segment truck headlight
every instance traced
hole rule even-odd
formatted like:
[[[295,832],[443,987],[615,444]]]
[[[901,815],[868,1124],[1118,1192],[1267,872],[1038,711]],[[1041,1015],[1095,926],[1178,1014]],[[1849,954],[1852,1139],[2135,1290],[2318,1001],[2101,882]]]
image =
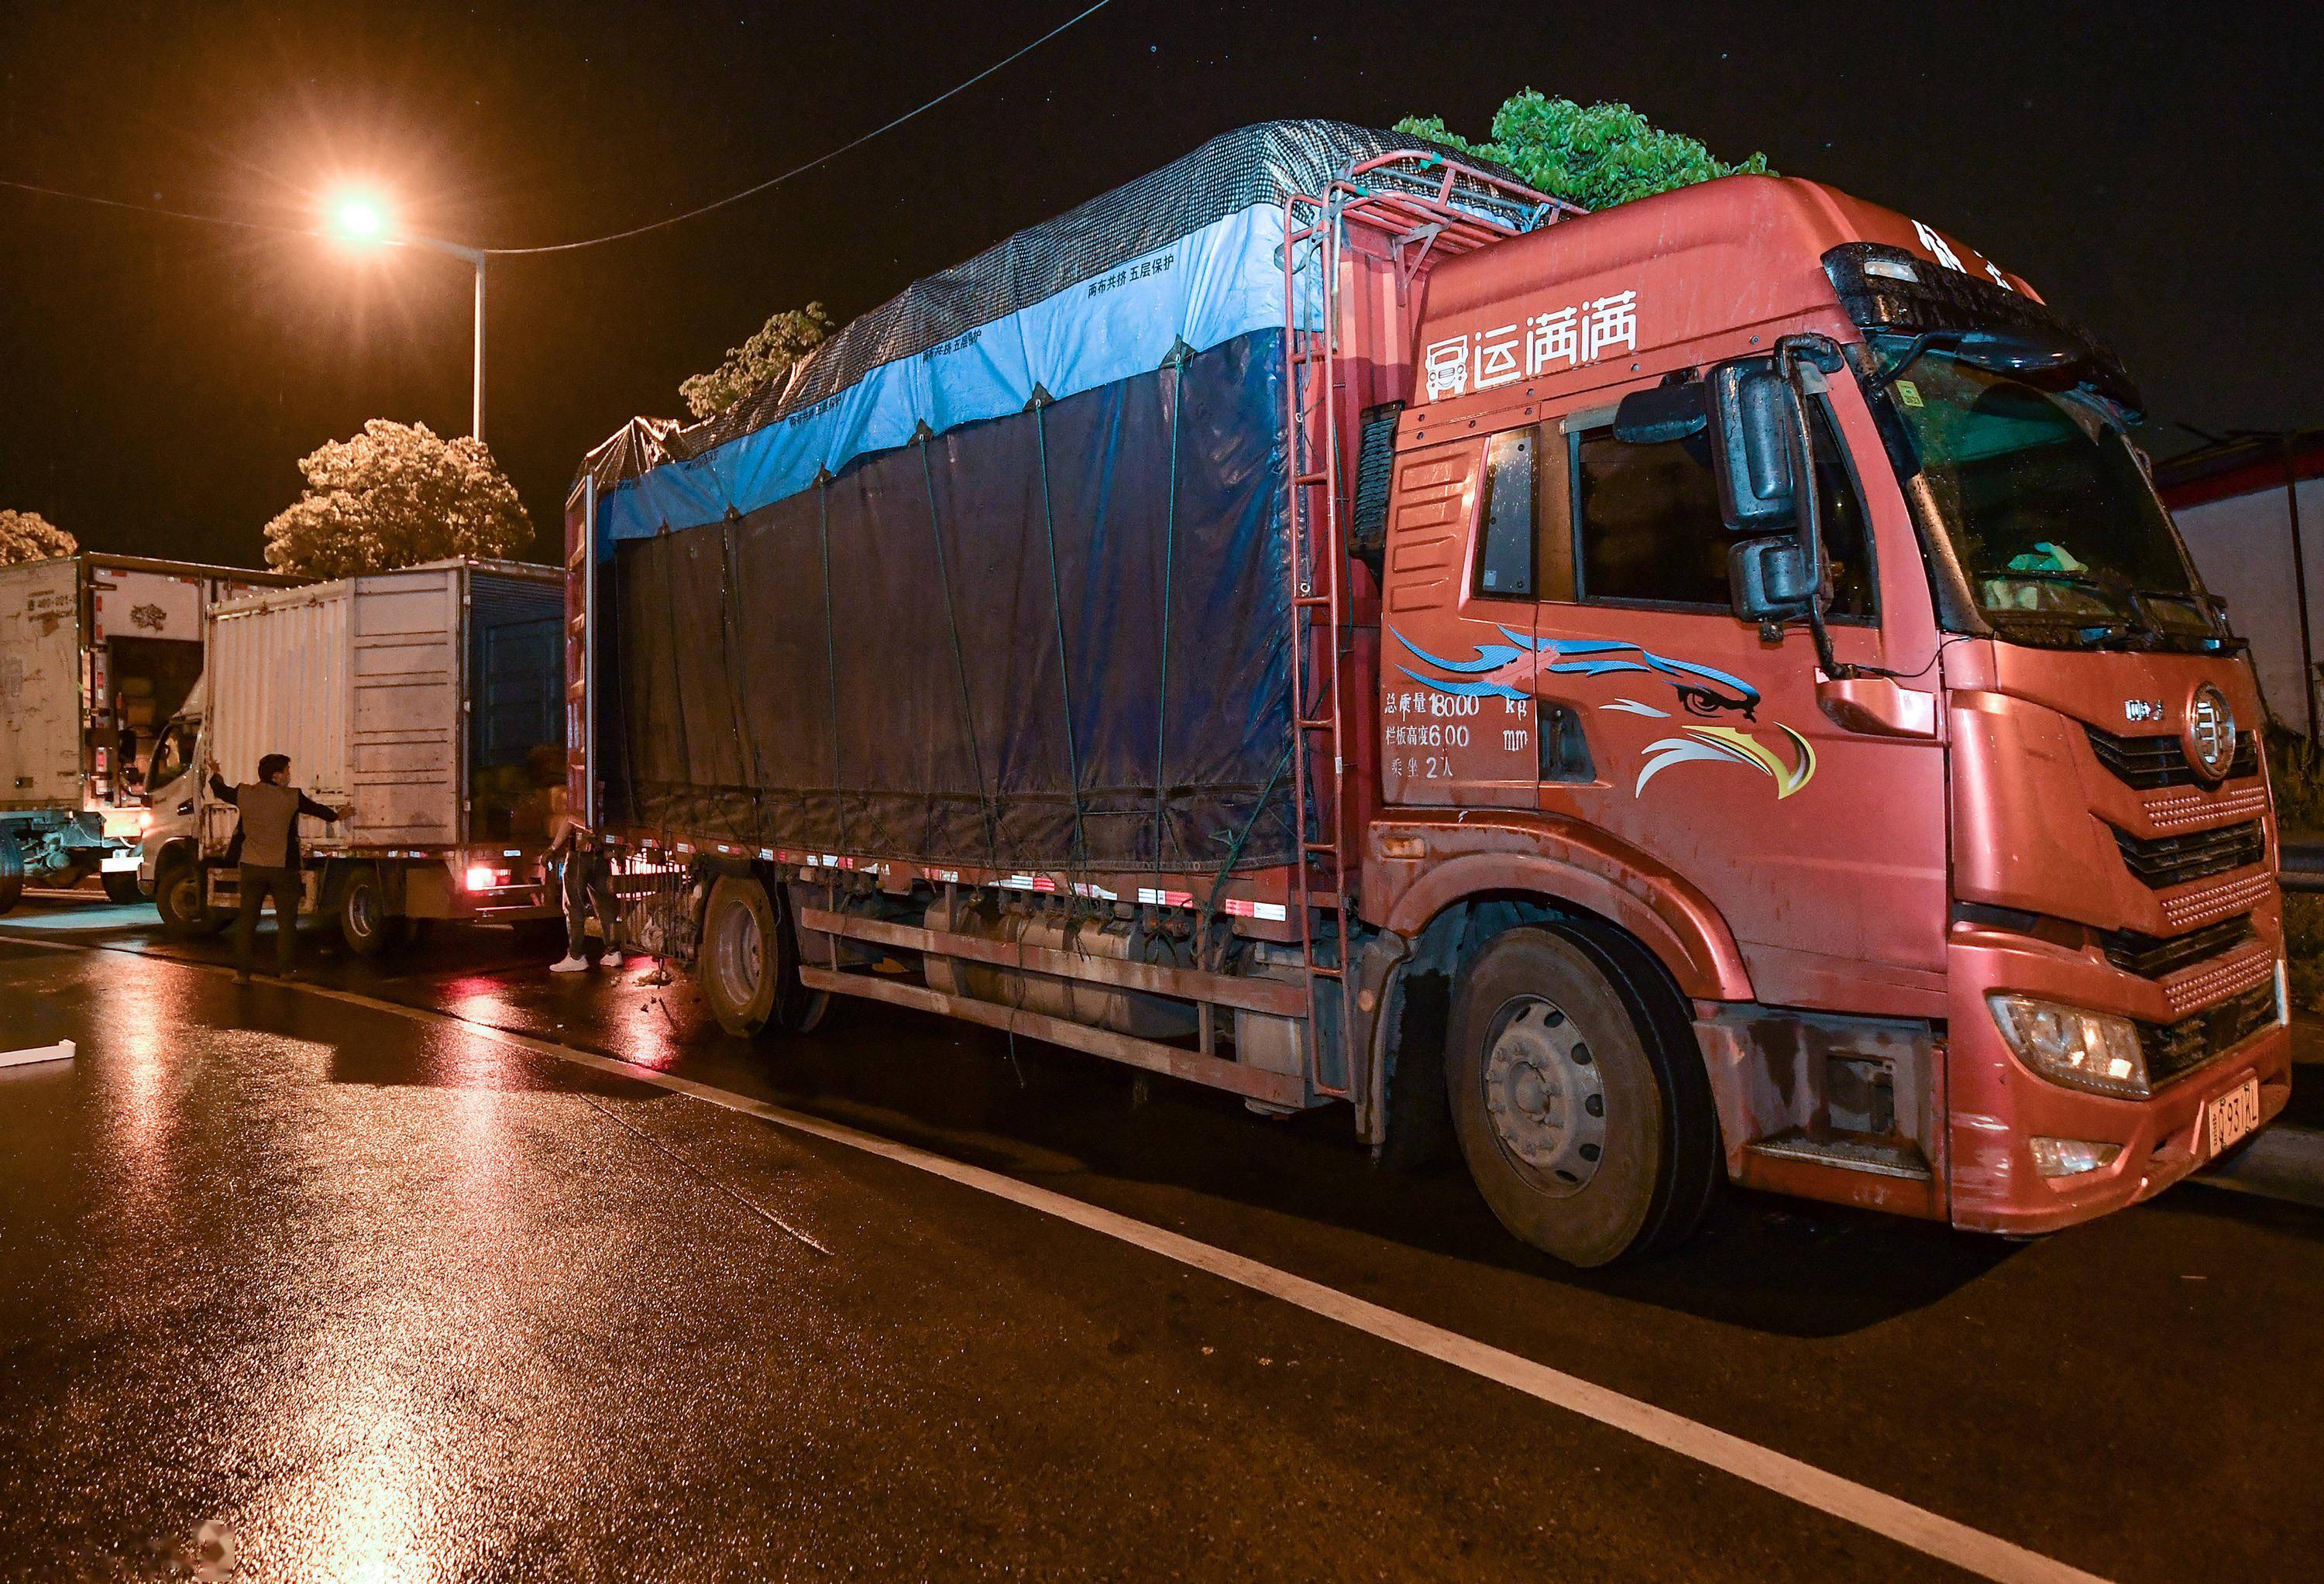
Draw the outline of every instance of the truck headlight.
[[[2135,1025],[2129,1019],[2015,994],[1995,993],[1987,999],[2000,1031],[2017,1057],[2045,1078],[2063,1085],[2112,1097],[2143,1099],[2150,1094],[2146,1067]]]

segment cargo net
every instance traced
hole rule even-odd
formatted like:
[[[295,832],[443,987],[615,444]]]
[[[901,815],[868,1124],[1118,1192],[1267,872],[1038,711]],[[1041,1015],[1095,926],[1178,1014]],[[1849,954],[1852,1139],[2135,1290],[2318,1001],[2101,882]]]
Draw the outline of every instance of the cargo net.
[[[1170,164],[1003,240],[967,261],[915,282],[892,299],[850,322],[791,372],[699,424],[679,428],[659,419],[631,427],[593,453],[584,467],[604,490],[663,462],[691,458],[845,391],[879,365],[909,358],[1027,308],[1255,205],[1279,205],[1294,194],[1323,195],[1333,181],[1369,161],[1406,151],[1454,156],[1415,134],[1318,119],[1267,122],[1222,134]],[[1524,202],[1519,178],[1489,162],[1462,152],[1456,158],[1506,187],[1459,177],[1447,196],[1453,207],[1515,232],[1529,231],[1547,218],[1554,205]],[[1443,180],[1443,168],[1381,166],[1365,174],[1366,189],[1434,198]]]
[[[626,949],[681,964],[691,962],[696,949],[698,930],[695,878],[687,868],[666,861],[656,852],[632,850],[613,860],[613,889]]]

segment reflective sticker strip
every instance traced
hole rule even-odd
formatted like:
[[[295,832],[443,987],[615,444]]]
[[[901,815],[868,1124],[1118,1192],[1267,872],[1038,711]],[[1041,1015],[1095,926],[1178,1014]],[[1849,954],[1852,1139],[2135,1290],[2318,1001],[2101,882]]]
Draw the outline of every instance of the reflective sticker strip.
[[[760,860],[766,861],[775,861],[777,857],[774,849],[761,848],[757,851]]]
[[[1191,907],[1194,898],[1190,892],[1167,890],[1149,888],[1139,888],[1137,896],[1138,901],[1144,904],[1176,907]]]
[[[1228,915],[1268,921],[1284,921],[1288,917],[1286,905],[1230,898],[1223,904],[1224,910]]]
[[[1075,895],[1098,899],[1113,900],[1118,899],[1118,893],[1092,883],[1074,882],[1072,889]]]
[[[931,871],[933,878],[944,883],[957,884],[960,880],[960,872],[955,870],[937,870]]]
[[[1019,874],[1011,876],[1001,883],[1005,888],[1045,893],[1054,893],[1057,888],[1054,879],[1045,875]]]

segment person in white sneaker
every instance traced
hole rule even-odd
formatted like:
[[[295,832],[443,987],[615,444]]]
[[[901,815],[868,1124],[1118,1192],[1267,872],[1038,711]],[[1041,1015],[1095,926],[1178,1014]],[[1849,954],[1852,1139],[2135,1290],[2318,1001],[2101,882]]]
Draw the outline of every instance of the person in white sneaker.
[[[600,962],[607,968],[619,969],[623,965],[619,910],[613,892],[611,865],[600,839],[576,818],[567,814],[546,856],[559,865],[561,898],[568,940],[566,956],[549,966],[552,972],[568,973],[586,971],[590,965],[585,954],[587,916],[594,909],[605,946]]]

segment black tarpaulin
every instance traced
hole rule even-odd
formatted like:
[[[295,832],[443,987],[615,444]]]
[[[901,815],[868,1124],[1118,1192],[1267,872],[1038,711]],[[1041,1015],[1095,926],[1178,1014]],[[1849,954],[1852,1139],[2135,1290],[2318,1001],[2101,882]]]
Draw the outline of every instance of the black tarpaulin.
[[[620,543],[602,597],[604,681],[620,680],[601,725],[611,817],[751,843],[993,867],[1213,870],[1240,839],[1240,867],[1291,859],[1282,333],[1261,331],[1147,373],[865,458],[817,485],[722,523]]]

